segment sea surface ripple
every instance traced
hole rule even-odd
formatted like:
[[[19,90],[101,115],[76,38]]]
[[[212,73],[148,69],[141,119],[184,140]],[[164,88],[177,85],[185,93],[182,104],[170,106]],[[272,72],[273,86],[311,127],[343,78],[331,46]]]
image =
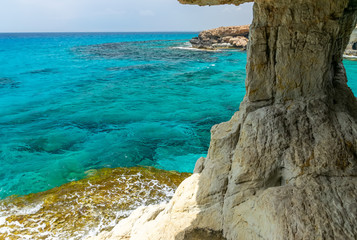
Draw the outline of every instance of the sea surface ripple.
[[[0,34],[0,199],[13,195],[23,195],[45,191],[72,181],[83,179],[86,171],[94,169],[142,166],[151,166],[167,170],[175,170],[181,172],[192,172],[196,160],[207,153],[210,135],[210,128],[215,124],[229,120],[233,113],[237,111],[245,93],[245,77],[246,53],[237,51],[194,51],[188,48],[187,41],[198,33],[70,33],[32,34]],[[345,61],[350,87],[357,93],[357,61]]]

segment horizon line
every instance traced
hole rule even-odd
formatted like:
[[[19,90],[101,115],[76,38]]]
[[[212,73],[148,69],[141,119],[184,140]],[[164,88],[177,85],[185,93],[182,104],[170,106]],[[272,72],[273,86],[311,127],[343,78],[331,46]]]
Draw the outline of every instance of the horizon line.
[[[15,33],[186,33],[184,32],[194,33],[203,31],[205,30],[196,30],[198,31],[192,30],[186,30],[168,31],[170,30],[164,31],[161,30],[157,31],[32,31],[34,32],[30,31],[6,32],[0,32],[0,34]]]

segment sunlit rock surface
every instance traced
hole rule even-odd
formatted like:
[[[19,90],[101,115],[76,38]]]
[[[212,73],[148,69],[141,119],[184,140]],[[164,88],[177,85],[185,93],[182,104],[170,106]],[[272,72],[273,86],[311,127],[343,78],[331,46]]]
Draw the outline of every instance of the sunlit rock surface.
[[[93,239],[181,240],[226,239],[232,240],[261,239],[283,240],[288,239],[356,239],[357,235],[357,100],[347,85],[346,73],[342,61],[352,30],[356,27],[357,15],[357,0],[256,0],[253,8],[254,18],[251,26],[246,85],[247,93],[239,111],[227,122],[213,127],[210,147],[206,159],[200,159],[193,175],[182,183],[168,204],[137,209],[131,216],[120,223],[110,232],[104,233]],[[247,1],[193,0],[179,0],[183,3],[203,5],[226,4],[239,4]]]
[[[194,48],[214,50],[216,49],[233,48],[237,48],[242,50],[246,50],[248,44],[249,32],[249,25],[240,26],[222,27],[217,28],[200,32],[199,36],[194,38],[190,40],[190,42]]]
[[[126,217],[135,209],[142,206],[167,202],[173,195],[174,191],[181,182],[191,174],[185,173],[169,172],[152,168],[137,168],[123,168],[94,170],[87,172],[88,178],[78,181],[69,183],[62,186],[45,192],[19,197],[14,196],[0,201],[0,239],[82,239],[88,236],[95,235],[102,231],[111,230],[122,218]]]

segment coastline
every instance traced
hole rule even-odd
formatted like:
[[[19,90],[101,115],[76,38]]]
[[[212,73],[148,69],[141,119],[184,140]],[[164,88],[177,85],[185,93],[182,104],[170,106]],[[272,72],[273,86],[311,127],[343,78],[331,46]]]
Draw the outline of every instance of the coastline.
[[[44,192],[36,193],[23,196],[12,196],[0,201],[0,239],[10,238],[37,239],[82,239],[90,236],[94,236],[101,232],[110,230],[122,219],[126,217],[135,209],[141,206],[164,203],[169,201],[178,185],[185,179],[191,175],[190,173],[180,173],[173,171],[166,171],[149,167],[135,167],[131,168],[100,169],[87,171],[87,177],[81,180],[68,183]]]
[[[246,51],[249,45],[249,39],[250,25],[244,25],[240,26],[221,27],[213,29],[201,31],[198,35],[198,37],[195,37],[190,40],[191,47],[198,50],[215,51],[229,49],[238,49],[242,51]],[[357,57],[357,26],[352,33],[348,44],[343,56],[346,59],[355,60]]]
[[[40,211],[42,206],[40,205],[32,205],[34,206],[30,209],[26,209],[27,213],[33,215],[31,214],[35,214],[39,211]],[[10,224],[14,227],[18,226],[19,225],[15,222],[19,222],[16,217],[12,218],[11,216],[11,220],[15,220],[14,221],[15,224]],[[0,225],[4,223],[4,217],[0,218]],[[98,170],[92,172],[88,172],[86,173],[93,174],[94,172],[94,176],[96,171],[101,172],[102,170]],[[111,224],[109,228],[104,228],[101,230],[109,230],[112,226]],[[121,218],[121,216],[117,216],[114,218],[119,219]],[[70,186],[73,184],[68,182],[68,186]],[[49,193],[54,189],[52,189],[48,191],[45,191]],[[122,216],[129,214],[129,212],[124,212],[126,213]],[[94,232],[98,232],[95,227],[94,228]],[[102,226],[103,225],[99,222],[98,226]],[[25,199],[27,197],[20,197],[21,199]],[[38,194],[34,194],[37,196],[41,195],[42,194],[36,195]],[[24,226],[23,223],[19,223],[23,225],[24,227],[27,223]],[[189,50],[195,50],[193,49],[186,49]],[[11,199],[15,199],[13,196]],[[21,216],[24,216],[24,214],[21,214]],[[213,50],[214,51],[220,51],[218,50]],[[112,211],[113,211],[113,209],[109,209]],[[203,51],[207,51],[207,50],[202,50]],[[103,170],[105,173],[106,170]],[[209,51],[213,51],[212,50],[208,50]],[[87,206],[85,207],[89,207],[89,208],[91,207]],[[131,211],[132,209],[128,210]],[[51,201],[50,199],[49,203]],[[65,184],[66,185],[67,187],[67,184]],[[42,217],[44,216],[43,214]],[[42,226],[44,225],[39,225]],[[1,229],[0,232],[1,234]],[[75,183],[74,185],[76,185]],[[60,186],[59,188],[61,188]],[[61,222],[60,224],[62,224]],[[16,200],[15,201],[16,203]]]
[[[356,99],[348,84],[342,56],[348,42],[357,10],[352,0],[331,9],[320,3],[309,1],[305,4],[280,1],[255,1],[251,40],[248,57],[246,86],[247,92],[238,112],[234,114],[230,121],[215,125],[212,129],[211,141],[207,157],[198,160],[194,174],[180,185],[171,201],[167,204],[138,209],[126,219],[121,222],[110,232],[104,232],[91,240],[118,239],[174,239],[178,240],[201,239],[354,239],[356,235],[355,201],[357,188],[355,178],[356,160]],[[238,5],[247,1],[231,1],[179,0],[183,4],[214,5],[230,3]],[[314,12],[322,13],[315,17]],[[331,5],[334,1],[325,1]],[[290,17],[292,10],[295,17]],[[302,22],[306,28],[301,28]]]

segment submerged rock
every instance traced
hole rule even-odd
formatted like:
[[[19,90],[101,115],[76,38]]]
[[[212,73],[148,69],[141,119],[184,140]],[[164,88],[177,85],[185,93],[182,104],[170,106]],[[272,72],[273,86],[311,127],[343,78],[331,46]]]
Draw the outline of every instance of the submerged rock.
[[[247,93],[237,112],[230,121],[214,126],[208,155],[197,164],[196,172],[181,184],[168,204],[137,209],[130,217],[122,221],[113,231],[99,235],[96,239],[162,240],[221,239],[235,240],[258,239],[284,240],[289,239],[357,239],[357,101],[347,84],[347,79],[343,63],[343,53],[349,41],[350,35],[357,22],[357,0],[255,0],[253,22],[251,26],[246,85]],[[179,0],[183,3],[203,5],[243,3],[247,0]]]
[[[194,48],[214,50],[214,49],[231,48],[236,48],[244,50],[247,48],[248,41],[249,35],[249,24],[244,26],[240,26],[222,27],[214,29],[203,31],[199,34],[199,36],[194,38],[190,40],[190,42]]]
[[[82,180],[69,183],[59,187],[44,192],[18,197],[14,196],[0,201],[0,239],[82,239],[87,236],[95,235],[102,231],[110,230],[122,219],[126,217],[137,207],[166,202],[173,196],[174,191],[181,182],[191,174],[185,173],[170,172],[151,168],[135,167],[137,168],[122,168],[93,170],[87,171],[88,177]]]
[[[21,83],[17,82],[14,80],[10,78],[8,78],[0,77],[0,88],[18,88],[20,84]]]

